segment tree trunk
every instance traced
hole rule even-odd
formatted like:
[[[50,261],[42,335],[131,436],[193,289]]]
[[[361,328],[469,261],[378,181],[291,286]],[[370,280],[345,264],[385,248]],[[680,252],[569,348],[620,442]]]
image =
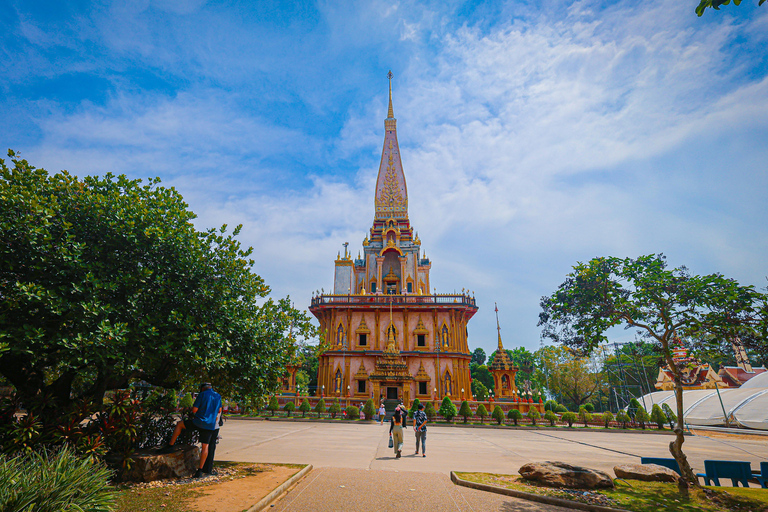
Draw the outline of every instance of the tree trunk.
[[[686,456],[681,449],[684,442],[684,422],[683,393],[681,373],[672,359],[668,344],[664,342],[663,346],[668,364],[674,375],[676,404],[677,408],[677,424],[674,430],[675,438],[669,445],[670,452],[677,462],[680,468],[682,477],[678,484],[681,491],[686,492],[689,486],[700,487],[698,480],[688,462]]]

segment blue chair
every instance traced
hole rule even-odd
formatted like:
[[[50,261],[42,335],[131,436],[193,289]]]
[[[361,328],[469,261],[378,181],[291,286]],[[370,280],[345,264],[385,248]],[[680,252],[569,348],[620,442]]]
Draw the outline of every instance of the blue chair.
[[[721,486],[719,478],[730,478],[734,487],[738,487],[740,481],[744,487],[749,487],[748,481],[752,476],[750,462],[743,461],[704,460],[705,473],[695,475],[698,477],[703,477],[707,485],[712,485],[709,481],[713,481],[715,486]]]
[[[760,462],[761,474],[753,474],[752,477],[760,484],[762,488],[768,488],[768,462]]]
[[[677,472],[678,474],[682,474],[681,473],[678,462],[673,458],[665,458],[645,457],[641,457],[641,464],[654,464],[665,467]]]

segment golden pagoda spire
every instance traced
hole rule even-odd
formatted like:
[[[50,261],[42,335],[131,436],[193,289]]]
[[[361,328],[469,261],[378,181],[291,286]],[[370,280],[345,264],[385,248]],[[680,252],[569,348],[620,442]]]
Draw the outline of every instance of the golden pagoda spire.
[[[389,98],[388,115],[387,119],[394,119],[392,100],[392,92],[391,81],[394,75],[392,74],[391,70],[387,73],[387,77],[389,80]]]
[[[495,307],[496,317],[497,322],[498,342],[498,348],[499,352],[504,350],[503,348],[502,341],[500,333],[500,328],[498,316],[498,308],[496,303],[494,303]]]

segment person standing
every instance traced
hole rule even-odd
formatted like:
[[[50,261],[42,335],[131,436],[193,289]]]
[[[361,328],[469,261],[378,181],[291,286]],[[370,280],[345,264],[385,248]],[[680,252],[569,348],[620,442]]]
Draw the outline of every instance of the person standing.
[[[199,467],[194,476],[196,478],[201,478],[203,474],[203,469],[208,456],[210,442],[216,443],[218,433],[217,420],[223,409],[220,394],[214,391],[210,383],[203,383],[200,387],[200,391],[192,407],[192,420],[184,420],[177,423],[170,441],[159,453],[169,453],[173,451],[176,440],[184,429],[198,429],[201,448]],[[223,421],[219,420],[220,426]]]
[[[397,408],[394,413],[390,423],[390,435],[393,439],[393,447],[395,454],[395,458],[400,458],[403,445],[403,432],[402,428],[405,420],[402,415],[400,408]]]
[[[383,421],[386,414],[385,404],[381,401],[380,406],[378,413],[379,413],[380,424],[383,425]]]
[[[425,457],[427,426],[426,428],[427,418],[426,414],[424,411],[424,405],[419,402],[418,409],[413,415],[414,424],[414,428],[416,439],[416,449],[415,454],[418,455],[420,442],[421,443],[422,453],[422,457]]]

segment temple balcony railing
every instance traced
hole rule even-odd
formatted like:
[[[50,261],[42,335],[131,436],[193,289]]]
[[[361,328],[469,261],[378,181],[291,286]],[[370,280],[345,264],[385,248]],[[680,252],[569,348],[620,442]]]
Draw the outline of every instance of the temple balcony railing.
[[[426,305],[450,305],[477,308],[475,297],[464,294],[407,295],[399,294],[358,294],[354,295],[346,294],[323,294],[312,297],[311,307],[318,307],[330,305],[389,306]]]

